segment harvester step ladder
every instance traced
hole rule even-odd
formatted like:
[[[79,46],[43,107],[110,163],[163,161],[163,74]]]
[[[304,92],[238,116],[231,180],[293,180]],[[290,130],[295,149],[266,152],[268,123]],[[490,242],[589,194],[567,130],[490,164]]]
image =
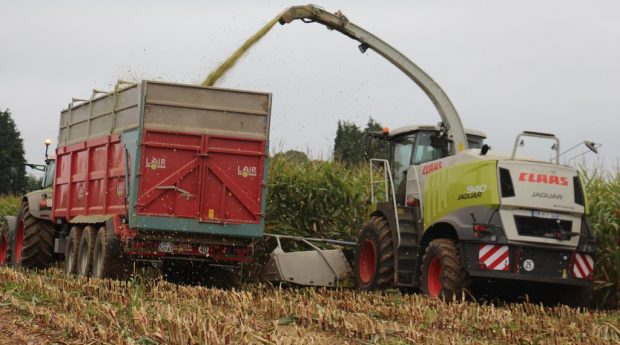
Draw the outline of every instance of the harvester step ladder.
[[[414,287],[414,281],[418,259],[418,242],[417,233],[409,232],[403,232],[401,235],[401,244],[398,250],[398,266],[397,276],[398,286],[405,287]]]
[[[383,185],[383,195],[384,199],[383,202],[389,202],[391,198],[395,220],[397,239],[396,249],[400,247],[400,230],[398,214],[393,180],[389,162],[384,159],[369,159],[370,174],[371,194],[371,203],[373,204],[378,202],[376,196],[375,187],[379,185]],[[375,173],[382,175],[382,179],[376,180],[375,182]]]

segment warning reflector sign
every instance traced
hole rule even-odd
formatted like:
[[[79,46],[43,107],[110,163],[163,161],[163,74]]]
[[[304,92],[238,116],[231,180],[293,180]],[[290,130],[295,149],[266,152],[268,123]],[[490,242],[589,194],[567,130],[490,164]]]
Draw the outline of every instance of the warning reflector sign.
[[[479,263],[488,270],[509,271],[510,262],[509,257],[509,247],[504,245],[494,245],[490,244],[488,245],[481,245],[479,251]]]

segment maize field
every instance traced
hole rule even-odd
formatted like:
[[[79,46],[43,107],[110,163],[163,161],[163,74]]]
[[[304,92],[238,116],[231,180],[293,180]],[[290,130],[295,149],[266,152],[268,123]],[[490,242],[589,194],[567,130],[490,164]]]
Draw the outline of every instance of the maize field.
[[[19,272],[2,267],[0,271],[0,306],[2,318],[22,327],[26,337],[35,333],[39,342],[66,344],[232,344],[237,343],[260,344],[408,344],[488,344],[509,343],[532,344],[606,344],[620,342],[620,313],[611,311],[585,311],[561,306],[552,308],[526,303],[496,306],[464,301],[446,302],[416,294],[402,294],[396,290],[379,293],[359,293],[352,290],[288,289],[255,285],[240,290],[225,290],[176,285],[157,280],[136,279],[126,282],[80,278],[67,278],[61,270],[54,269],[43,272]],[[0,329],[0,344],[7,343],[4,327]]]

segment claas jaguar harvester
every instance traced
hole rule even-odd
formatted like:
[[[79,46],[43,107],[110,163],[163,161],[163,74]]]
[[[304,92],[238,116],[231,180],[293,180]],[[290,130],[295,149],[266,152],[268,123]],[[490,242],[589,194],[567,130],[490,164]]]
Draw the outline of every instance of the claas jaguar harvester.
[[[2,263],[25,268],[44,268],[63,260],[66,273],[103,278],[124,276],[138,265],[155,262],[161,264],[165,277],[175,281],[196,281],[216,277],[222,284],[238,279],[241,266],[252,259],[254,240],[262,237],[264,227],[265,187],[271,94],[148,81],[135,84],[119,82],[114,91],[107,93],[95,90],[89,100],[75,100],[60,114],[60,128],[55,158],[47,158],[43,190],[32,192],[23,198],[19,215],[6,220],[3,230]]]
[[[370,159],[373,210],[368,221],[359,232],[353,255],[334,255],[334,251],[315,249],[322,257],[330,286],[338,286],[338,280],[344,281],[350,269],[358,289],[367,290],[397,287],[418,289],[433,297],[460,296],[475,280],[483,285],[501,281],[515,287],[535,282],[561,302],[577,305],[586,305],[591,297],[595,248],[587,217],[588,213],[583,184],[576,169],[559,164],[560,144],[555,135],[535,132],[523,132],[518,135],[512,154],[495,154],[484,144],[485,134],[479,131],[464,129],[456,110],[444,91],[423,71],[405,56],[377,37],[349,21],[342,13],[331,14],[314,5],[291,7],[282,13],[280,21],[282,25],[298,19],[322,24],[360,42],[359,48],[362,53],[370,49],[382,56],[402,71],[424,91],[438,111],[441,121],[438,126],[408,126],[371,135],[374,139],[388,141],[391,154],[389,159]],[[265,273],[267,279],[294,282],[303,281],[304,272],[295,269],[312,270],[306,266],[295,264],[295,253],[284,253],[280,248],[274,253]],[[516,153],[523,140],[548,140],[553,146],[554,158],[550,161],[527,159]],[[299,259],[307,260],[310,252],[300,252]],[[305,285],[318,285],[315,280],[305,281]]]

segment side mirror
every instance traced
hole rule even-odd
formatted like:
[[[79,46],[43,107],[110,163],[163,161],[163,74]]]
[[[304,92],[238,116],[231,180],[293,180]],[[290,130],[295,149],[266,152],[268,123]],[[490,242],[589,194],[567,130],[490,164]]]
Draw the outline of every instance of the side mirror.
[[[491,148],[489,145],[485,144],[482,145],[484,146],[482,146],[480,151],[480,155],[486,155]]]

